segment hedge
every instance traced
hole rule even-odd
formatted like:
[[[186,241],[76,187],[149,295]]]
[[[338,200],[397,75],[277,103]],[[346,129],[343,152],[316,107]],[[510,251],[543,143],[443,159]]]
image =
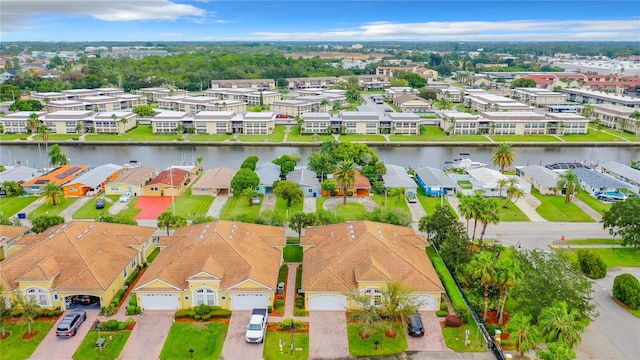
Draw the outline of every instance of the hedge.
[[[445,265],[442,259],[438,256],[434,256],[431,260],[433,265],[441,280],[449,297],[454,308],[457,306],[461,306],[468,307],[461,293],[448,269]]]
[[[190,318],[197,320],[203,320],[205,321],[214,318],[230,318],[232,313],[231,311],[222,309],[218,306],[209,306],[213,309],[206,313],[200,314],[196,313],[196,310],[192,309],[185,309],[179,310],[174,314],[175,319],[179,319]]]
[[[578,263],[582,272],[589,277],[593,279],[597,279],[604,278],[607,272],[607,265],[598,253],[590,249],[579,249],[577,252]]]
[[[632,274],[626,273],[615,277],[612,291],[614,298],[618,299],[628,306],[632,310],[637,310],[640,306],[640,282]]]
[[[148,263],[152,263],[159,253],[160,252],[160,248],[157,248],[153,250],[151,254],[147,257],[147,261]]]
[[[288,273],[288,266],[285,264],[280,267],[279,272],[278,279],[278,283],[285,282],[286,282],[287,277]]]

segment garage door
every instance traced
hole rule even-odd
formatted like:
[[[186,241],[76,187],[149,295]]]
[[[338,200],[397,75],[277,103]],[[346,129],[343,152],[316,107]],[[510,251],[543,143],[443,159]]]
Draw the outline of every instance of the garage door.
[[[314,295],[309,297],[309,310],[338,310],[345,311],[347,306],[347,300],[346,296],[340,295]]]
[[[250,310],[256,308],[267,308],[269,305],[269,299],[268,294],[232,294],[232,305],[231,303],[232,310]]]
[[[145,310],[178,310],[178,298],[176,294],[142,294],[141,298],[142,302],[142,308]]]
[[[422,304],[422,305],[419,310],[430,311],[436,311],[437,298],[435,296],[423,294],[418,296],[418,298]]]

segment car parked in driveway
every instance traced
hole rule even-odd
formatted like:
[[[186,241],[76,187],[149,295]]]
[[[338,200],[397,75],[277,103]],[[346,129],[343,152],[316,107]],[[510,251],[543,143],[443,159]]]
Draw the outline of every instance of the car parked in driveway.
[[[130,193],[124,193],[120,196],[119,201],[121,203],[125,203],[131,200],[132,197]]]
[[[424,327],[420,313],[413,313],[406,317],[407,329],[409,336],[419,337],[424,336],[425,332]]]
[[[71,337],[76,335],[77,331],[80,326],[86,319],[86,312],[83,310],[75,310],[70,313],[64,316],[58,325],[56,329],[56,337]]]
[[[98,209],[104,209],[105,205],[105,200],[103,199],[97,199],[96,201],[95,208]]]
[[[261,201],[261,200],[260,196],[253,196],[251,201],[251,205],[260,205]]]

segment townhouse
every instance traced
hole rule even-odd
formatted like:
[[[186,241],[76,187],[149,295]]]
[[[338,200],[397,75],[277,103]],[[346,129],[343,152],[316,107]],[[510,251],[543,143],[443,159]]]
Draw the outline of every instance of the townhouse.
[[[45,106],[48,112],[62,111],[67,110],[77,111],[84,110],[90,110],[96,112],[100,112],[115,111],[123,109],[132,109],[138,106],[147,104],[147,98],[141,95],[131,94],[121,94],[123,95],[111,96],[100,95],[94,96],[88,96],[81,99],[71,99],[51,101],[45,104]]]
[[[276,89],[276,83],[274,79],[227,79],[223,80],[211,80],[211,89],[240,89],[244,88],[257,89]]]
[[[402,112],[425,113],[430,111],[432,107],[432,103],[431,100],[427,100],[418,96],[411,94],[405,94],[400,96],[393,98],[393,104],[401,109]]]
[[[341,114],[341,133],[348,134],[375,134],[379,133],[380,121],[380,117],[376,112],[358,111],[343,111]]]
[[[615,105],[627,107],[635,109],[640,109],[640,98],[620,95],[581,89],[570,88],[566,88],[561,91],[567,95],[567,101],[585,104],[587,103],[595,105]]]
[[[462,89],[451,87],[449,88],[441,89],[437,91],[437,95],[436,95],[438,100],[445,99],[453,103],[460,103],[464,94]]]
[[[390,87],[386,89],[385,90],[384,96],[387,100],[392,101],[397,97],[408,94],[412,94],[415,95],[419,94],[419,91],[410,87]]]
[[[575,134],[587,134],[589,120],[579,115],[571,113],[551,113],[541,114],[531,111],[510,112],[496,111],[485,111],[477,115],[459,112],[444,112],[440,114],[440,128],[451,135],[472,134],[519,135],[537,135],[552,134],[556,135]]]
[[[363,90],[367,91],[376,90],[381,90],[391,85],[388,75],[372,74],[374,75],[356,75],[358,82],[358,87]],[[348,82],[353,76],[343,76],[338,79],[344,82]]]
[[[188,129],[192,128],[195,133],[200,134],[233,134],[264,135],[272,133],[275,128],[275,122],[276,114],[272,112],[256,112],[238,113],[231,111],[202,111],[195,114],[173,111],[161,111],[151,119],[153,133],[177,133],[180,127]]]
[[[308,112],[301,114],[302,123],[301,128],[301,132],[305,134],[327,134],[332,132],[332,119],[333,119],[332,115],[326,112]],[[335,120],[336,124],[335,128],[339,129],[341,125],[339,119]]]
[[[154,116],[151,120],[152,128],[152,132],[155,134],[172,133],[176,133],[178,130],[178,126],[182,125],[187,119],[191,122],[193,118],[193,114],[183,113],[185,112],[169,111],[161,111]]]
[[[488,93],[484,91],[479,91],[475,92],[467,91],[466,95],[463,98],[463,104],[467,107],[477,111],[516,111],[518,112],[530,110],[531,106],[519,102],[514,99]]]
[[[385,113],[385,117],[381,118],[379,128],[381,133],[411,135],[420,135],[420,123],[421,119],[414,113],[401,113],[391,112],[389,113]]]
[[[163,98],[169,96],[188,96],[188,91],[181,89],[173,89],[158,87],[151,87],[149,88],[143,88],[136,90],[136,94],[140,94],[145,96],[149,101],[158,102]]]
[[[290,90],[297,89],[316,88],[327,89],[337,82],[339,81],[338,77],[331,76],[327,77],[312,77],[290,78],[285,78],[288,83],[288,87]]]
[[[639,125],[640,118],[632,118],[632,114],[637,113],[640,109],[636,109],[626,106],[606,104],[593,105],[593,112],[592,116],[600,122],[600,124],[613,129],[621,129],[632,132],[636,135],[640,133],[640,123]]]
[[[10,113],[3,117],[0,117],[0,123],[2,124],[3,132],[9,134],[24,134],[29,133],[29,129],[27,125],[30,117],[35,114],[40,118],[47,113],[43,111],[33,112],[35,111],[20,111],[18,112]]]

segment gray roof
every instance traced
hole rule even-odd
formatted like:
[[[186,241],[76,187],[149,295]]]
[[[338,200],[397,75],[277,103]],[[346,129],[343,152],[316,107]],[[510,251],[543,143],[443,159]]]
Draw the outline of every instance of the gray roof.
[[[118,171],[123,167],[118,165],[112,164],[105,164],[97,167],[87,172],[79,177],[75,179],[70,181],[69,184],[78,183],[84,184],[89,187],[95,187],[105,181],[109,176]]]
[[[457,185],[452,179],[441,170],[436,168],[427,167],[423,167],[415,170],[416,173],[427,187],[433,187],[442,185],[442,187],[451,188],[455,188]]]
[[[581,181],[585,183],[591,187],[595,189],[604,188],[623,188],[630,189],[630,186],[610,176],[601,173],[597,171],[585,168],[577,168],[573,170]]]
[[[6,170],[0,173],[0,182],[10,181],[23,182],[30,180],[37,176],[37,169],[26,166],[19,165],[21,166],[10,167],[6,168]]]
[[[280,176],[281,170],[280,166],[272,163],[262,163],[256,165],[255,172],[258,176],[260,180],[259,186],[271,187],[276,180],[280,180]]]
[[[525,167],[521,169],[522,172],[533,179],[539,184],[543,187],[548,188],[553,188],[557,187],[558,180],[559,176],[556,172],[545,167],[537,165],[531,165]]]
[[[303,186],[315,188],[320,188],[320,183],[315,172],[307,169],[300,169],[290,172],[285,179],[293,181]]]
[[[387,188],[416,188],[417,186],[416,182],[412,178],[403,167],[391,164],[385,164],[387,171],[382,177]]]
[[[640,170],[633,169],[629,166],[619,163],[615,161],[610,161],[601,165],[601,168],[609,172],[625,178],[630,180],[636,183],[636,184],[640,183]]]

